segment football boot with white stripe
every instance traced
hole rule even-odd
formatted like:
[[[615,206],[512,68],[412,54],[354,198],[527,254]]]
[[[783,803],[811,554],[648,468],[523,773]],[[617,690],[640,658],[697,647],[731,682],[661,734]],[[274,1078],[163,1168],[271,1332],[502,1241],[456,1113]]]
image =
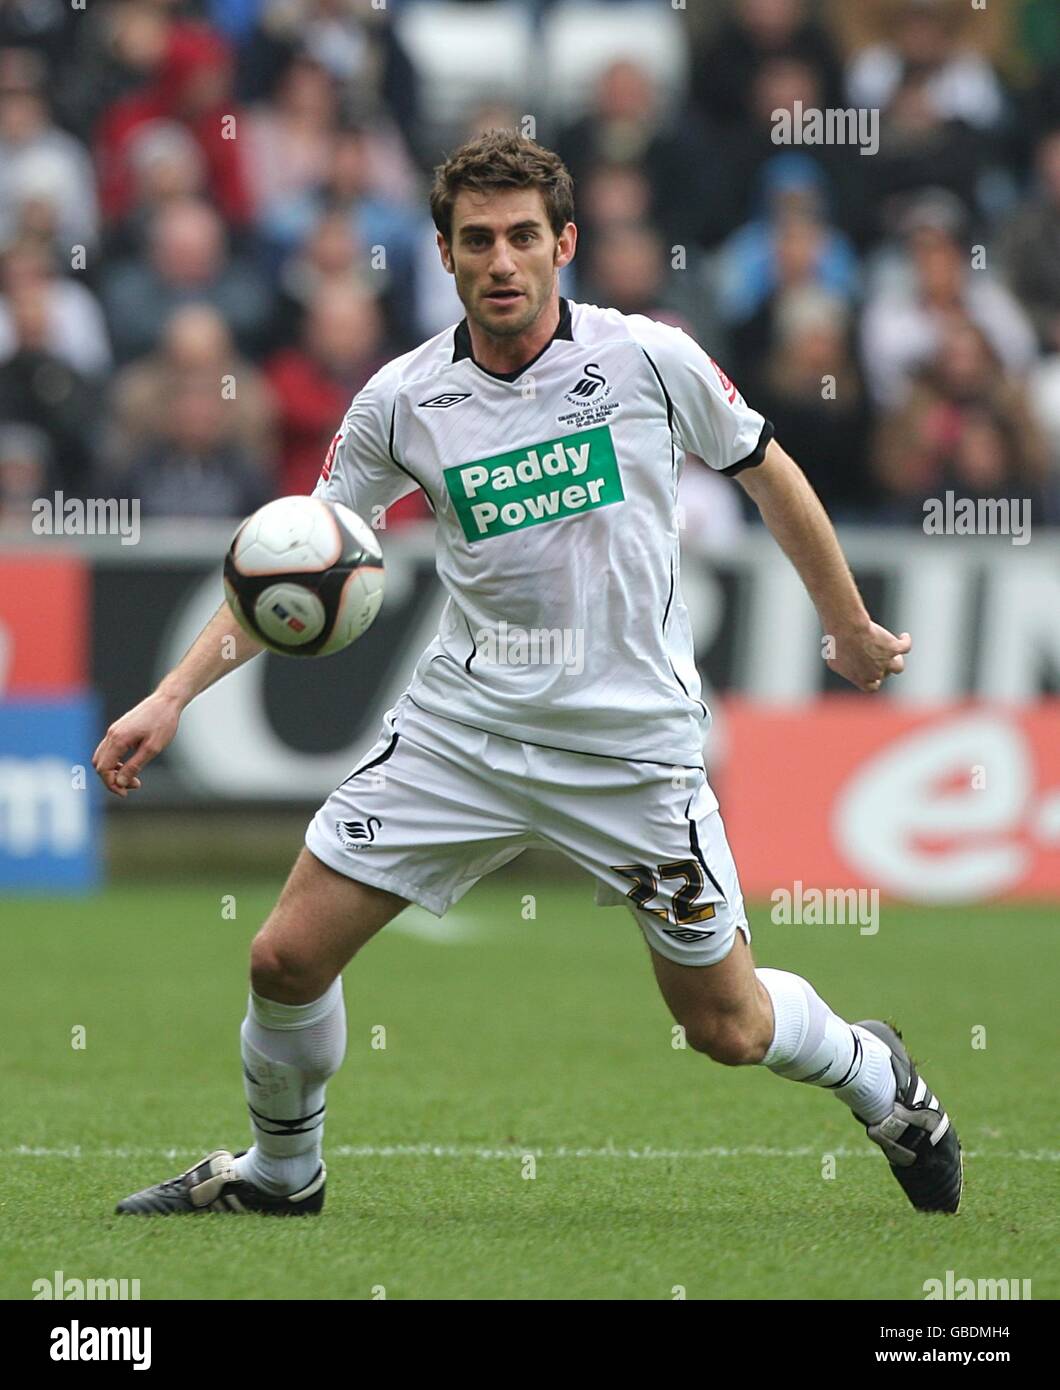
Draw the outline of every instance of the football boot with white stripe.
[[[868,1020],[854,1025],[880,1038],[890,1050],[897,1090],[893,1112],[880,1122],[871,1124],[862,1119],[869,1137],[884,1150],[894,1174],[913,1206],[922,1211],[957,1212],[963,1189],[963,1167],[960,1143],[948,1116],[917,1070],[897,1030],[882,1021]]]
[[[184,1173],[127,1197],[117,1204],[116,1213],[148,1215],[191,1214],[206,1212],[262,1213],[280,1215],[306,1215],[319,1213],[324,1205],[326,1170],[323,1162],[312,1182],[298,1192],[283,1196],[271,1195],[238,1177],[233,1166],[236,1156],[225,1150],[217,1150],[209,1154]]]

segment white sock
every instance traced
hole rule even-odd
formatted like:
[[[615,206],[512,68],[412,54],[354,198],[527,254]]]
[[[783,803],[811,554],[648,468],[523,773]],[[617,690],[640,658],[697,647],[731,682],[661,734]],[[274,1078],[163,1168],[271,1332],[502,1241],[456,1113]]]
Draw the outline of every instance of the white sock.
[[[255,1143],[235,1164],[239,1176],[272,1194],[290,1194],[308,1185],[318,1173],[321,1161],[326,1083],[342,1063],[346,1042],[346,1020],[340,976],[322,997],[305,1005],[289,1005],[262,998],[251,991],[241,1034],[244,1085]]]
[[[867,1123],[877,1123],[892,1112],[897,1091],[888,1047],[872,1034],[838,1018],[805,979],[788,972],[764,968],[755,973],[771,997],[775,1020],[774,1037],[761,1063],[782,1077],[830,1089]]]

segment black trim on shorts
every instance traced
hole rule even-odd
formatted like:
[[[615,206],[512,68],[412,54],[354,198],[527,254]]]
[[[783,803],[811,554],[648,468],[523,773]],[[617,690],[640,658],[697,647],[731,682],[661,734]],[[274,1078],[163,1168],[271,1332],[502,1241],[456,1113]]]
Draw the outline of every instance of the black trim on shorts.
[[[708,867],[702,853],[698,838],[698,833],[694,822],[689,814],[694,795],[689,801],[684,814],[689,826],[689,842],[693,855],[720,896],[723,903],[727,906],[727,899],[717,880]]]
[[[401,735],[395,732],[387,748],[377,757],[368,763],[357,769],[341,783],[340,787],[347,784],[362,773],[388,760],[392,756]]]
[[[702,764],[682,764],[671,762],[597,753],[590,750],[577,750],[542,744],[526,739],[504,734],[448,716],[440,716],[417,703],[411,695],[407,695],[409,702],[431,718],[445,718],[449,721],[507,740],[545,749],[584,756],[590,756],[640,764],[667,767],[679,767],[706,772]],[[446,655],[442,653],[437,655],[432,661]]]

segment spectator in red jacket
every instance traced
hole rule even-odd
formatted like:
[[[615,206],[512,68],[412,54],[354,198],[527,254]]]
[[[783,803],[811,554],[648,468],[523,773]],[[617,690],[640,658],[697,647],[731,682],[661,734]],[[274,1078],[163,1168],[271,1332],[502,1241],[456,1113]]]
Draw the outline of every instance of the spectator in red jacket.
[[[266,374],[276,399],[279,419],[280,448],[279,491],[283,495],[310,492],[317,482],[328,448],[354,396],[390,356],[383,332],[383,322],[377,299],[353,281],[320,284],[311,301],[300,347],[282,350],[267,363]],[[397,503],[388,513],[387,524],[429,515],[420,492]]]
[[[205,25],[184,22],[171,28],[164,55],[151,85],[116,102],[100,121],[97,143],[101,198],[105,218],[118,220],[129,211],[134,183],[128,148],[135,133],[148,122],[164,120],[179,121],[191,132],[202,150],[208,170],[208,184],[214,202],[228,222],[240,226],[248,220],[251,210],[238,138],[238,119],[231,94],[233,65],[227,43]]]

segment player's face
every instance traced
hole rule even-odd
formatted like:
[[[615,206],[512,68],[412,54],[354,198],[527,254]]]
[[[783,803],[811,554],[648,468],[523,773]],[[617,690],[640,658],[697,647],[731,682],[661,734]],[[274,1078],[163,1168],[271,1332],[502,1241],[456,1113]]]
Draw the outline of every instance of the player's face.
[[[553,296],[558,268],[568,263],[574,252],[575,228],[569,223],[558,239],[549,224],[542,195],[538,189],[512,189],[483,194],[462,190],[454,202],[451,243],[438,239],[444,265],[455,277],[457,293],[470,319],[483,331],[497,338],[512,338],[529,330]]]

